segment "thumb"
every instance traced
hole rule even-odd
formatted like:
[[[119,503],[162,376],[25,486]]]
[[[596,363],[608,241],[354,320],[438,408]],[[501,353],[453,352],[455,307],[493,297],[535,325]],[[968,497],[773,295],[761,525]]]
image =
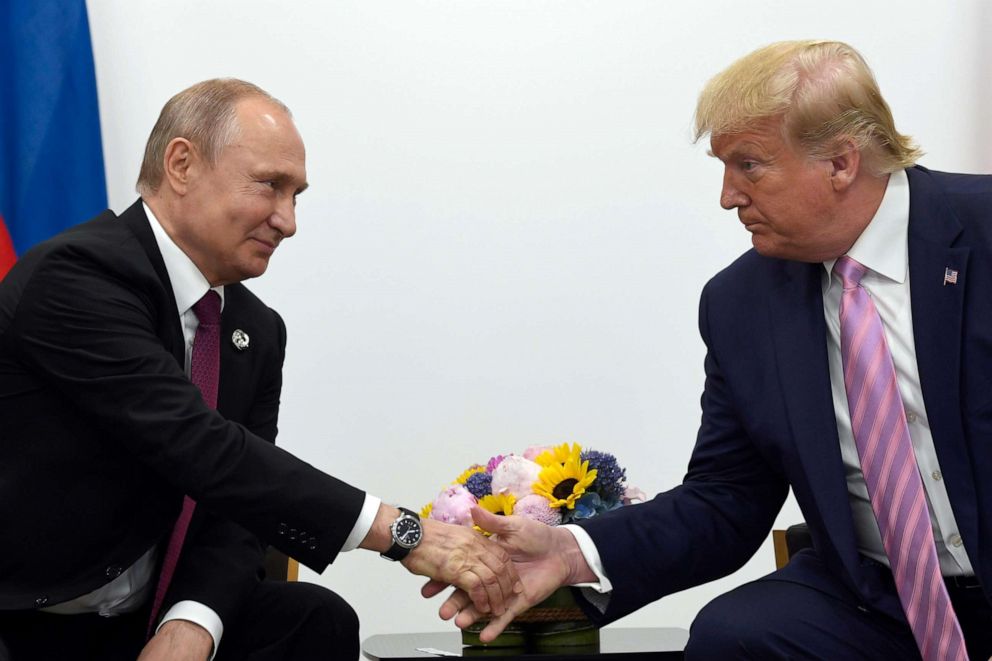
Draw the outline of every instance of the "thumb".
[[[487,532],[494,534],[505,534],[511,532],[513,527],[509,517],[496,515],[481,507],[476,506],[472,508],[471,513],[474,523]]]

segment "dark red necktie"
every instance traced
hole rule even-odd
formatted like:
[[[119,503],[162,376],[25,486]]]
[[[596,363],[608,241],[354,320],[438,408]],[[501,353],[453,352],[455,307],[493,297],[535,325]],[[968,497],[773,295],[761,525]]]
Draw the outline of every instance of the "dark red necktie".
[[[219,378],[221,299],[217,292],[210,290],[192,308],[199,322],[193,343],[190,367],[190,379],[200,390],[205,403],[216,410]],[[175,524],[167,546],[162,568],[155,592],[148,628],[150,635],[177,566],[183,544],[196,504],[189,496],[185,496],[181,513]]]

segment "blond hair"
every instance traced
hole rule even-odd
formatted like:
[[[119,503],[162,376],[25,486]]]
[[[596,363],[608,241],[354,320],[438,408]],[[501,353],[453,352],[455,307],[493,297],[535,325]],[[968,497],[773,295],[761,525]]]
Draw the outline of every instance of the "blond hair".
[[[283,103],[252,83],[232,78],[219,78],[200,82],[176,94],[164,106],[147,142],[136,188],[139,194],[146,196],[156,191],[164,175],[164,159],[167,146],[173,139],[180,137],[189,140],[204,157],[208,164],[213,165],[223,149],[237,139],[240,130],[236,112],[238,102],[249,97],[263,98],[290,115],[290,111]]]
[[[896,131],[890,109],[881,94],[873,74],[861,55],[846,43],[827,41],[786,41],[770,44],[741,58],[710,80],[700,94],[695,115],[695,139],[747,131],[764,119],[781,117],[784,137],[813,159],[833,158],[843,152],[848,141],[852,141],[865,157],[867,166],[876,176],[912,166],[923,153],[911,138]]]

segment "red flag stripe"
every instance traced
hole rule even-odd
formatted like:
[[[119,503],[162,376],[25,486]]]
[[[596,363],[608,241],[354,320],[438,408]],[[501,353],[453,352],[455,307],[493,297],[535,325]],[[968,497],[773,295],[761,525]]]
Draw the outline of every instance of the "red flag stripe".
[[[16,260],[16,256],[12,241],[6,228],[2,215],[0,215],[0,281],[5,276]]]

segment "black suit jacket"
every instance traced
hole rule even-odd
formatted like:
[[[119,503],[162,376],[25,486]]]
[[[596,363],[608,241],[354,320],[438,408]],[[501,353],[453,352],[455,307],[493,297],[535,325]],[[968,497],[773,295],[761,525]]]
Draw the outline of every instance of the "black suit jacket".
[[[173,291],[140,200],[118,218],[109,211],[27,252],[0,285],[0,609],[32,608],[66,601],[105,584],[170,533],[185,493],[197,500],[198,506],[165,607],[181,599],[195,599],[213,608],[224,619],[234,617],[242,597],[256,579],[261,541],[270,543],[318,572],[332,561],[353,526],[363,503],[364,493],[323,473],[274,446],[286,332],[280,317],[241,285],[226,286],[218,410],[210,410],[183,372],[184,343]],[[250,335],[249,349],[238,353],[226,340],[237,327]]]
[[[821,289],[822,265],[766,258],[751,250],[710,281],[703,291],[699,327],[707,348],[701,425],[684,484],[647,502],[583,522],[601,553],[607,575],[616,587],[603,620],[612,621],[661,596],[723,576],[739,568],[763,542],[791,486],[811,531],[815,553],[868,606],[901,618],[903,613],[887,570],[864,565],[858,555],[832,400]],[[910,209],[908,242],[911,297],[916,352],[926,411],[951,504],[967,554],[987,594],[992,592],[992,177],[941,173],[918,167],[909,169]],[[785,570],[809,577],[802,557]],[[958,271],[958,284],[944,285],[945,268]]]

